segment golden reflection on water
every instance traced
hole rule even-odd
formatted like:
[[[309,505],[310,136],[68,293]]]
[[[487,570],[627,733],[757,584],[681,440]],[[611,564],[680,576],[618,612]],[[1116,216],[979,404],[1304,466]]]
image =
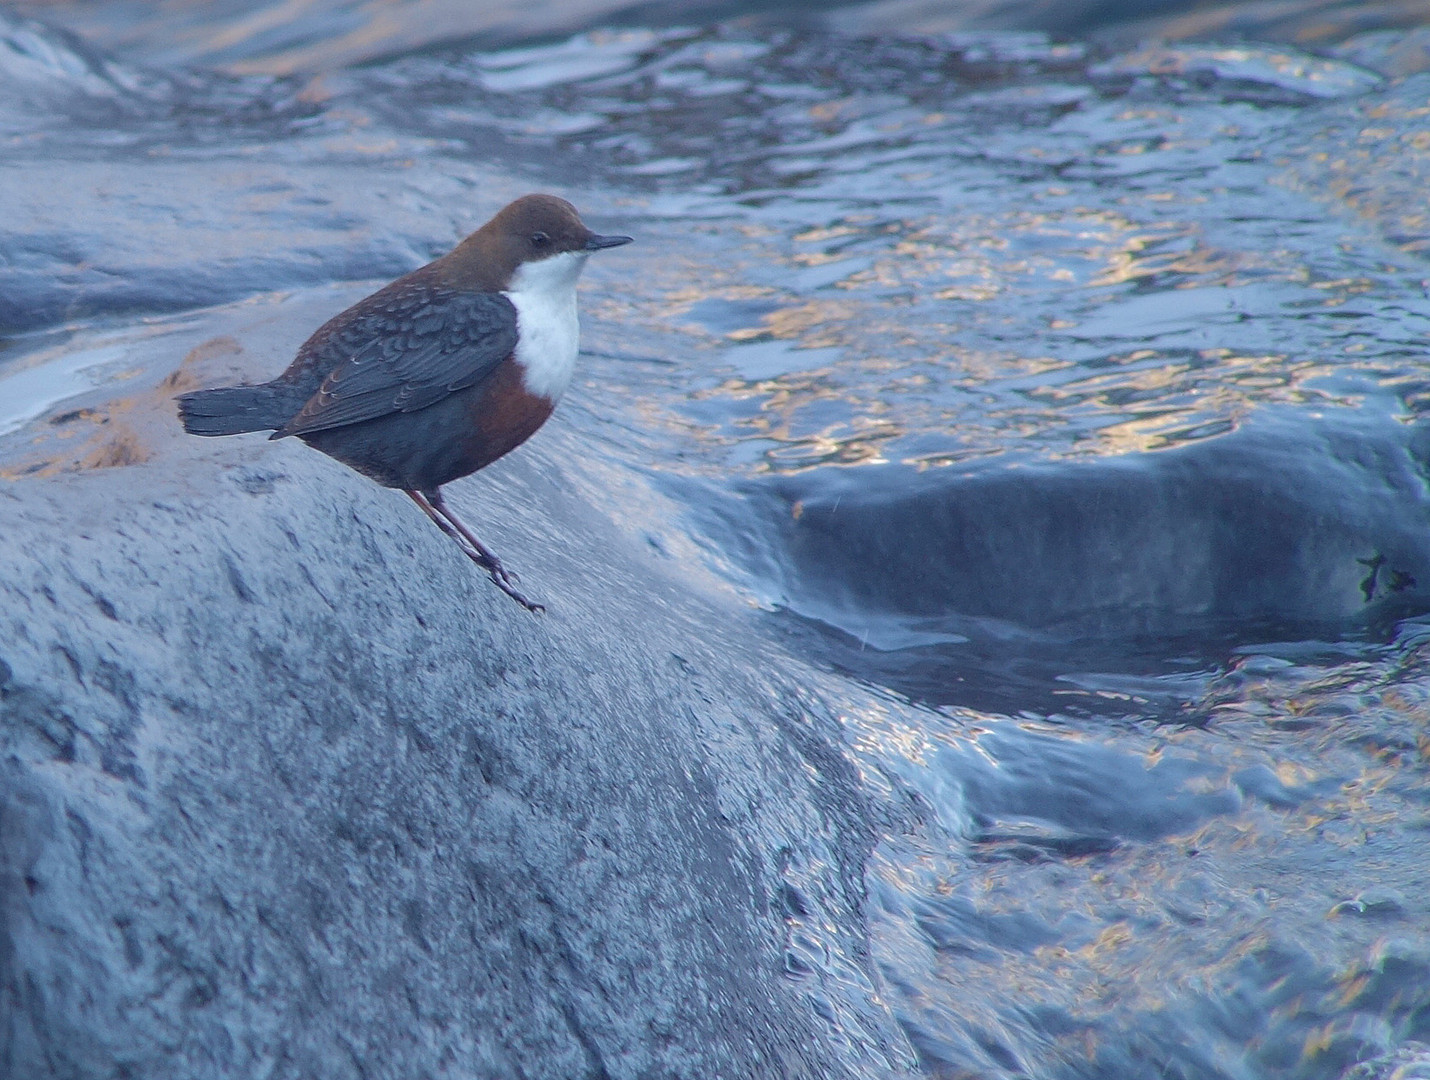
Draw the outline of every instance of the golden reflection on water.
[[[898,461],[920,468],[946,467],[1022,448],[1050,458],[1150,452],[1222,434],[1237,427],[1258,405],[1321,402],[1328,392],[1312,384],[1338,369],[1323,357],[1236,349],[1236,328],[1228,326],[1226,344],[1187,349],[1120,343],[1099,354],[1075,336],[1089,313],[1096,317],[1104,302],[1165,282],[1171,315],[1196,330],[1196,314],[1176,315],[1176,289],[1275,281],[1315,288],[1324,308],[1340,305],[1373,287],[1365,278],[1321,279],[1280,252],[1233,250],[1210,243],[1197,223],[1174,214],[1176,193],[1154,189],[1146,197],[1166,210],[1152,225],[1108,208],[1010,209],[1006,215],[845,215],[824,225],[802,225],[783,234],[766,221],[739,228],[705,224],[698,231],[745,237],[717,264],[689,258],[663,262],[632,311],[677,327],[704,351],[722,352],[724,376],[687,392],[701,425],[671,414],[666,421],[712,449],[748,447],[740,457],[755,471],[788,473],[821,466]],[[806,292],[779,287],[772,262],[796,282],[801,272],[848,263],[851,272]],[[771,372],[741,373],[745,346],[787,344]],[[739,325],[703,324],[702,314],[711,302],[754,306]],[[1055,199],[1067,189],[1049,187],[1043,195]]]
[[[1143,253],[1147,245],[1160,244],[1184,237],[1196,237],[1198,231],[1192,225],[1170,227],[1165,233],[1141,237],[1129,237],[1124,249],[1109,254],[1107,269],[1089,283],[1098,286],[1121,284],[1171,273],[1195,276],[1199,287],[1214,284],[1236,284],[1239,271],[1271,269],[1275,261],[1266,253],[1218,250],[1203,246],[1195,238],[1188,250]]]
[[[1420,197],[1430,165],[1430,107],[1413,95],[1397,96],[1369,96],[1350,105],[1344,118],[1317,127],[1301,145],[1294,146],[1284,159],[1285,172],[1281,180],[1288,188],[1315,199],[1330,198],[1365,220],[1373,221],[1386,238],[1405,252],[1422,252],[1430,247],[1430,218]]]
[[[859,315],[859,310],[849,302],[822,300],[816,300],[777,309],[763,318],[761,326],[742,328],[729,332],[726,336],[733,341],[749,341],[766,337],[797,342],[799,348],[810,349],[843,344],[845,339],[839,332],[841,327],[849,325]]]

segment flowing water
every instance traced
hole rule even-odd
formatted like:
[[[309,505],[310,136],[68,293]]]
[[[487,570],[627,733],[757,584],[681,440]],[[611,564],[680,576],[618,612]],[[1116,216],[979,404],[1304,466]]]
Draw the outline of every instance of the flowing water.
[[[343,38],[352,29],[320,6],[275,38],[210,4],[246,62],[217,73],[116,17],[127,44],[108,54],[43,24],[0,13],[0,435],[9,474],[59,467],[52,447],[93,396],[173,369],[189,336],[243,306],[337,310],[361,291],[435,256],[515,193],[545,187],[570,195],[597,229],[640,240],[587,271],[583,370],[561,413],[590,448],[685,507],[651,542],[674,550],[685,540],[756,608],[767,632],[829,672],[826,700],[851,679],[889,703],[840,710],[850,749],[870,782],[901,792],[915,825],[889,826],[868,867],[870,947],[885,996],[930,1077],[1315,1077],[1430,1076],[1430,1069],[1430,797],[1430,514],[1428,377],[1430,101],[1425,31],[1373,28],[1308,53],[1278,42],[1140,43],[1008,29],[908,36],[868,18],[840,28],[752,19],[697,26],[626,25],[506,47],[409,44],[320,75],[266,72],[252,57]],[[839,968],[795,897],[787,977],[819,986],[836,1027]]]

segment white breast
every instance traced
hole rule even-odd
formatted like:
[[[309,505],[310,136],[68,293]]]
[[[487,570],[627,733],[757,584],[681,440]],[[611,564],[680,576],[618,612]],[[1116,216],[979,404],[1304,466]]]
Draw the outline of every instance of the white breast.
[[[528,391],[556,402],[569,385],[578,353],[579,327],[576,299],[576,283],[587,258],[586,252],[566,252],[539,261],[526,263],[519,267],[505,293],[516,308],[518,321],[518,342],[514,357],[523,369],[523,384]]]

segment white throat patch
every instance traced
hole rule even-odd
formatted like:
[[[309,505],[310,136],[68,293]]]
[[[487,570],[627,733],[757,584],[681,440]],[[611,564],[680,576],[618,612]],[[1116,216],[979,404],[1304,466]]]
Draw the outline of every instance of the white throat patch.
[[[522,264],[514,274],[510,286],[504,293],[516,307],[519,336],[514,356],[523,369],[523,384],[530,393],[545,397],[553,402],[559,399],[571,380],[578,351],[579,327],[576,299],[576,283],[588,257],[587,252],[564,252],[541,260]]]

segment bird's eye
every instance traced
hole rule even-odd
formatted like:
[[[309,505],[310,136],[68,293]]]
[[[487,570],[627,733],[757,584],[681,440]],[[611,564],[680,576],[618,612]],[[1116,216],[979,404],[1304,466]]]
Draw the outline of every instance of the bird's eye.
[[[531,243],[536,247],[542,247],[547,245],[550,241],[550,237],[544,232],[538,231],[531,235]]]

